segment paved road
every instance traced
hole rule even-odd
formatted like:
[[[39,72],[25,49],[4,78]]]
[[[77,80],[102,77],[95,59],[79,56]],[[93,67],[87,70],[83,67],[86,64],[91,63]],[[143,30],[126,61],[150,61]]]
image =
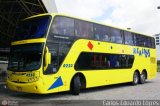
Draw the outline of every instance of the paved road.
[[[68,92],[64,92],[60,93],[43,95],[31,94],[21,93],[13,92],[5,88],[5,83],[1,83],[0,81],[0,100],[7,98],[7,99],[12,101],[13,99],[13,103],[15,101],[21,101],[21,103],[27,104],[29,100],[30,103],[35,102],[36,102],[42,105],[42,103],[49,103],[54,101],[54,103],[61,104],[65,104],[65,106],[66,106],[66,102],[69,104],[70,104],[70,100],[75,100],[75,101],[73,102],[77,104],[78,103],[76,102],[81,103],[77,101],[76,100],[160,100],[160,73],[158,73],[156,78],[152,80],[148,80],[145,84],[140,84],[136,86],[132,86],[129,84],[121,84],[106,86],[103,87],[93,88],[85,90],[82,91],[79,96],[74,96],[72,95]],[[53,100],[63,100],[62,101],[58,102],[58,101],[56,102]],[[64,100],[66,100],[68,101],[64,101],[63,101]]]

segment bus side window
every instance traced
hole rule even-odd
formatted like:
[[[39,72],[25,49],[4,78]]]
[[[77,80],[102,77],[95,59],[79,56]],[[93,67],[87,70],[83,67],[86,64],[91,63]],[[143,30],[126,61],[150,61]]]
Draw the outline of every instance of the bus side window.
[[[59,55],[59,67],[61,65],[65,58],[65,57],[69,50],[70,46],[69,44],[60,44],[59,47],[59,53],[58,51]]]
[[[151,38],[151,47],[154,48],[155,48],[155,39],[153,38]]]
[[[110,64],[111,68],[114,68],[119,67],[119,56],[117,55],[109,55]]]
[[[130,45],[134,45],[133,38],[133,34],[130,32],[124,31],[124,36],[125,42],[123,43]]]
[[[118,43],[122,43],[122,38],[121,31],[118,29],[111,28],[111,42]]]
[[[138,34],[137,33],[135,37],[136,37],[135,41],[136,39],[136,46],[146,47],[146,39],[147,37],[143,35]]]
[[[74,19],[73,19],[66,17],[61,17],[57,16],[57,18],[56,16],[51,27],[50,32],[52,34],[54,34],[66,36],[74,36]]]
[[[94,39],[97,40],[106,41],[110,41],[110,35],[109,37],[110,34],[109,28],[110,30],[110,28],[102,25],[96,24],[94,24]]]
[[[106,55],[104,55],[104,64],[106,68],[110,68],[110,61],[108,56]]]
[[[93,34],[93,24],[88,22],[79,20],[75,20],[75,36],[77,37],[88,38],[92,38]]]
[[[92,53],[82,52],[79,56],[75,64],[75,69],[78,70],[94,70],[109,69],[116,69],[131,68],[133,64],[134,60],[134,55],[130,55],[114,54],[96,53]]]
[[[95,40],[100,40],[100,35],[98,34],[95,35]]]
[[[102,41],[110,41],[110,39],[109,35],[105,34],[106,35],[103,35]]]

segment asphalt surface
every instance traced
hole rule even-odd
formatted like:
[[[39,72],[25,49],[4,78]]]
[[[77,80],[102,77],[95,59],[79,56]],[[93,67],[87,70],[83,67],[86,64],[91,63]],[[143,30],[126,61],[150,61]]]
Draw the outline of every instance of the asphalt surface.
[[[146,80],[148,81],[144,84],[140,84],[136,86],[133,86],[129,84],[131,83],[119,84],[106,86],[93,88],[88,89],[81,91],[80,95],[76,96],[72,95],[68,92],[55,93],[51,94],[42,95],[34,94],[23,93],[15,92],[11,91],[6,88],[5,82],[0,82],[0,106],[2,100],[6,100],[10,101],[11,104],[26,105],[30,106],[28,105],[32,104],[33,106],[36,105],[44,106],[44,104],[49,105],[54,105],[58,106],[60,105],[65,106],[81,104],[85,105],[86,103],[90,103],[89,100],[93,100],[91,101],[94,102],[97,100],[104,102],[101,100],[160,100],[160,73],[158,73],[156,78],[151,80]]]

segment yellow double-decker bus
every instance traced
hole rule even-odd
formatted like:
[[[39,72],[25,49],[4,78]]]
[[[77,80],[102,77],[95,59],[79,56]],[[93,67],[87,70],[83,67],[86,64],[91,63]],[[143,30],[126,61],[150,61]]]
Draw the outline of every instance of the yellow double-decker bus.
[[[154,38],[146,35],[111,26],[91,21],[81,19],[65,15],[59,14],[43,14],[30,17],[22,21],[17,27],[16,33],[12,41],[11,46],[11,52],[8,65],[7,80],[7,84],[10,89],[16,91],[23,92],[44,94],[65,91],[71,91],[73,95],[78,95],[81,89],[101,86],[120,83],[130,82],[134,85],[141,84],[145,83],[146,79],[150,79],[155,78],[157,70],[156,61],[156,55],[155,42]]]

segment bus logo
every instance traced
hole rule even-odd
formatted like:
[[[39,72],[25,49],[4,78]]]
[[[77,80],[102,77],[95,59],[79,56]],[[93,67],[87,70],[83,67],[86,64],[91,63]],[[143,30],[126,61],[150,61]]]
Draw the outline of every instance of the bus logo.
[[[145,48],[140,49],[138,48],[134,48],[133,51],[134,54],[138,54],[139,56],[143,56],[143,54],[146,58],[149,57],[150,57],[150,50],[148,49],[143,49]]]
[[[2,106],[7,106],[8,102],[7,100],[2,100]]]

